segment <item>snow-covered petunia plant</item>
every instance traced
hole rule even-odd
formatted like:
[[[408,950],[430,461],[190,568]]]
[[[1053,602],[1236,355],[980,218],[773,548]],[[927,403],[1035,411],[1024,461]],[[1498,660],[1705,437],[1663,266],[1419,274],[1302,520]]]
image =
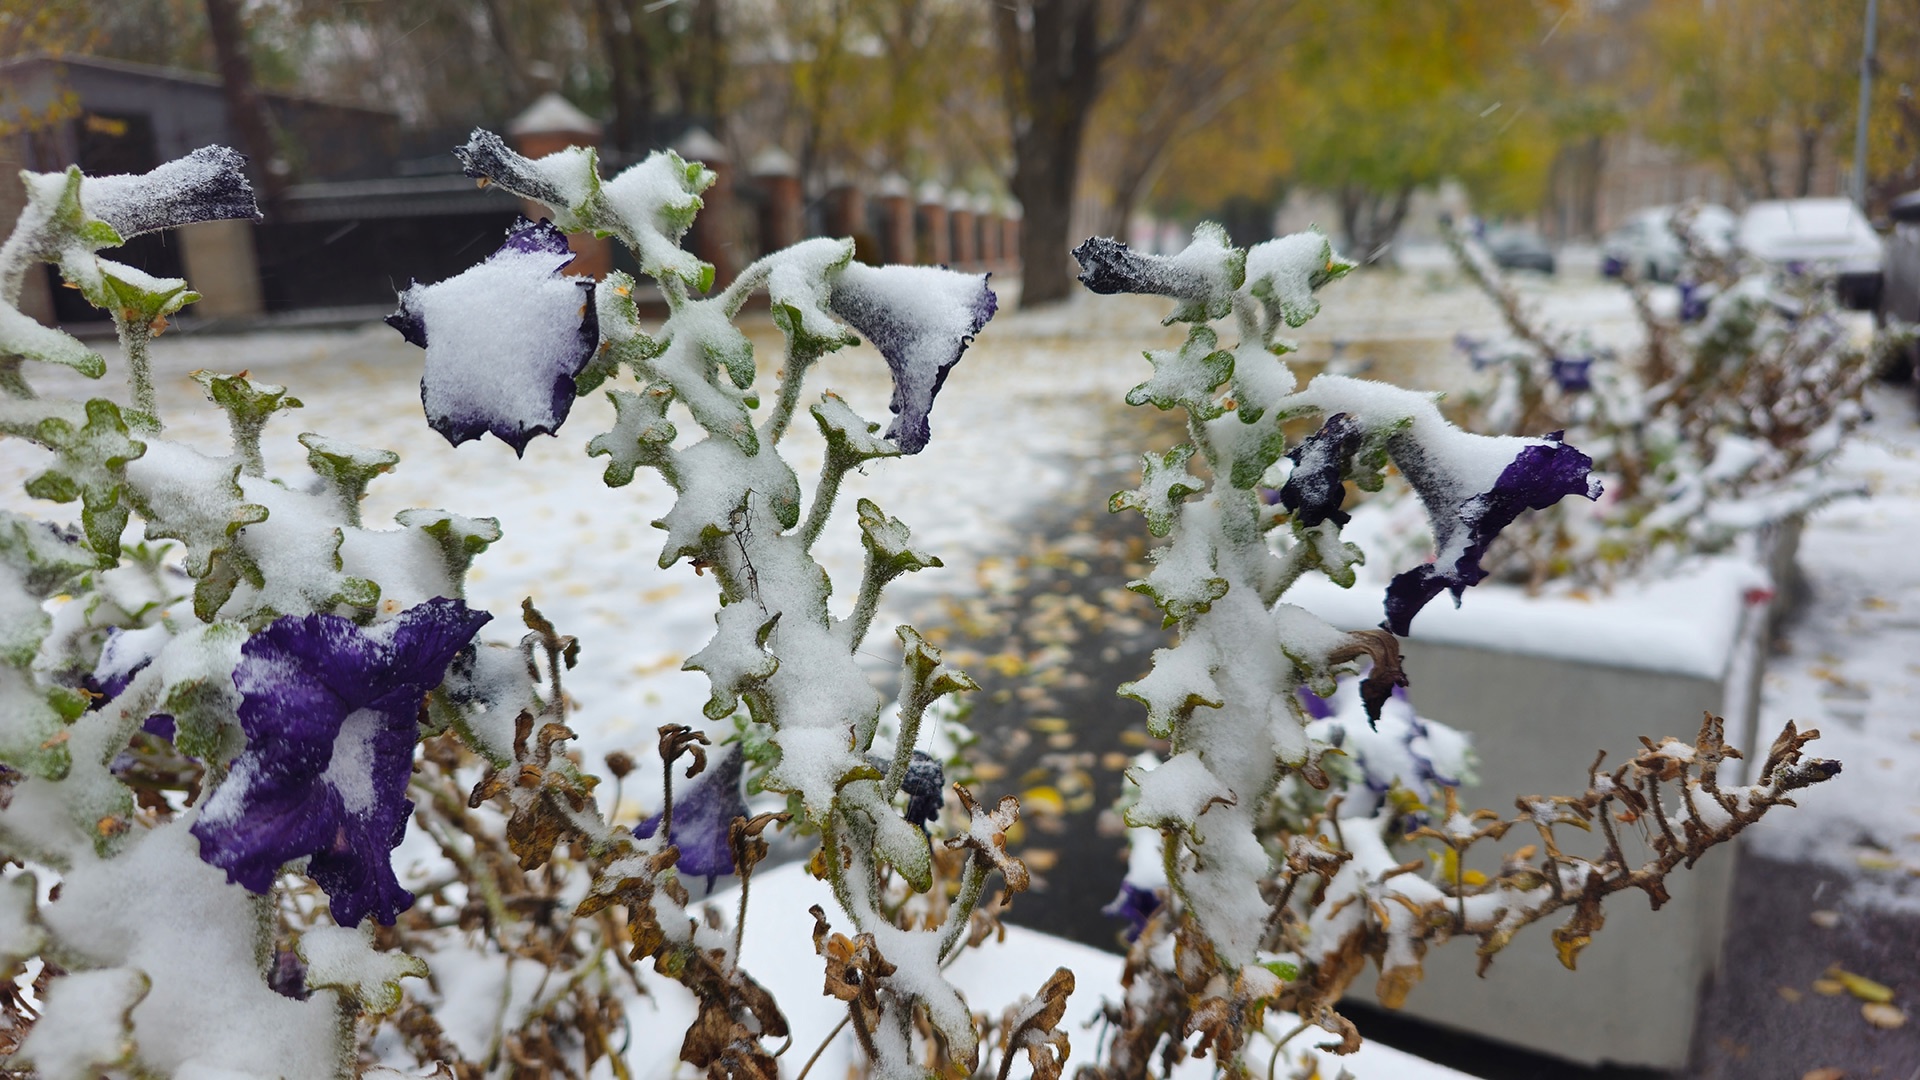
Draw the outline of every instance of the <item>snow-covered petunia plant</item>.
[[[1882,328],[1872,342],[1857,341],[1840,320],[1833,288],[1819,276],[1765,263],[1736,248],[1710,242],[1692,228],[1693,213],[1685,207],[1669,222],[1684,253],[1672,309],[1656,303],[1647,283],[1629,275],[1626,281],[1642,340],[1622,355],[1546,318],[1519,295],[1483,247],[1465,230],[1447,234],[1457,263],[1500,311],[1507,333],[1487,340],[1461,336],[1455,342],[1488,383],[1462,395],[1464,421],[1479,430],[1510,433],[1556,429],[1594,456],[1594,474],[1604,476],[1608,495],[1598,506],[1558,506],[1524,521],[1501,541],[1488,565],[1500,578],[1536,587],[1553,578],[1604,586],[1625,576],[1659,574],[1689,556],[1720,551],[1748,537],[1792,523],[1826,501],[1857,492],[1832,477],[1829,465],[1854,429],[1868,417],[1863,398],[1877,354],[1894,335]]]
[[[79,508],[77,525],[0,515],[0,1005],[0,1068],[43,1076],[338,1077],[426,1068],[458,1077],[658,1075],[673,1062],[633,1060],[636,999],[680,983],[696,1018],[666,1043],[710,1077],[795,1075],[782,1005],[739,962],[753,874],[780,831],[807,844],[839,910],[814,909],[814,950],[876,1077],[985,1073],[997,1028],[1000,1078],[1022,1054],[1042,1080],[1058,1078],[1068,1051],[1064,968],[993,1026],[973,1015],[942,966],[996,929],[989,878],[1018,893],[1030,875],[1008,846],[1020,806],[946,786],[920,728],[973,682],[906,626],[893,708],[856,661],[890,580],[941,564],[871,500],[852,509],[867,555],[846,616],[829,610],[829,575],[813,555],[847,472],[924,448],[936,395],[997,304],[983,274],[855,264],[851,241],[811,240],[759,260],[716,292],[710,267],[680,246],[712,173],[667,151],[605,179],[588,149],[528,160],[480,130],[457,153],[469,174],[545,206],[547,220],[518,222],[486,260],[445,282],[410,284],[389,323],[422,351],[424,419],[453,444],[492,435],[516,449],[561,429],[578,397],[606,389],[616,419],[584,444],[616,489],[650,467],[675,490],[660,558],[719,583],[714,635],[685,661],[712,683],[703,716],[665,717],[654,752],[610,755],[599,775],[569,749],[567,671],[598,656],[523,603],[518,637],[462,597],[468,565],[502,534],[496,520],[414,508],[383,528],[361,521],[364,491],[398,456],[307,431],[307,473],[269,478],[261,448],[268,423],[300,400],[242,375],[195,375],[233,434],[222,455],[168,439],[147,366],[147,343],[195,294],[100,255],[140,231],[258,215],[237,154],[212,147],[137,178],[27,173],[27,208],[0,252],[0,431],[48,454],[28,494]],[[1206,229],[1184,256],[1157,261],[1102,242],[1082,251],[1096,287],[1174,296],[1193,331],[1129,400],[1188,411],[1192,442],[1148,458],[1141,488],[1116,498],[1171,541],[1142,585],[1183,636],[1130,688],[1172,754],[1139,770],[1129,820],[1154,842],[1117,910],[1138,922],[1130,983],[1101,1072],[1132,1078],[1192,1037],[1234,1071],[1267,1009],[1347,1032],[1329,1005],[1371,955],[1402,993],[1428,942],[1474,935],[1490,953],[1519,925],[1571,905],[1569,957],[1609,891],[1645,888],[1835,766],[1805,759],[1791,730],[1751,788],[1716,788],[1717,727],[1695,747],[1653,746],[1577,798],[1522,802],[1550,854],[1487,883],[1465,880],[1457,855],[1496,827],[1455,809],[1463,741],[1407,706],[1391,633],[1330,628],[1279,598],[1310,570],[1350,582],[1361,553],[1341,538],[1343,482],[1376,485],[1391,460],[1429,507],[1438,557],[1395,578],[1383,610],[1399,631],[1432,598],[1473,585],[1491,538],[1525,510],[1596,492],[1586,456],[1554,437],[1481,439],[1448,426],[1425,397],[1325,376],[1300,389],[1275,353],[1345,267],[1316,233],[1240,252]],[[23,281],[47,262],[115,321],[131,405],[38,397],[27,361],[106,375],[105,358],[17,310]],[[827,446],[810,496],[779,452],[816,361],[865,337],[894,377],[886,430],[826,392],[806,408]],[[1645,866],[1561,857],[1550,830],[1577,817],[1608,822],[1614,803],[1653,814],[1667,842]],[[752,347],[735,317],[762,290],[788,345],[774,391],[762,401]],[[619,272],[597,283],[563,275],[582,230],[623,242],[651,285]],[[640,759],[662,769],[661,805],[631,826],[611,816]],[[1391,847],[1427,839],[1453,852],[1453,878],[1395,871]],[[738,875],[737,913],[694,907],[689,884]],[[1323,414],[1320,431],[1289,446],[1287,421]],[[785,796],[781,811],[753,814],[743,791]],[[1227,350],[1207,323],[1233,316],[1242,340]],[[401,846],[425,875],[395,872]]]
[[[1572,909],[1553,937],[1567,966],[1599,925],[1602,899],[1630,887],[1661,900],[1665,874],[1730,838],[1796,789],[1835,775],[1838,764],[1803,757],[1804,735],[1787,730],[1750,786],[1720,787],[1718,764],[1734,756],[1711,717],[1692,748],[1668,739],[1607,774],[1595,762],[1581,796],[1521,797],[1518,817],[1459,810],[1458,791],[1469,760],[1460,734],[1413,714],[1397,643],[1425,604],[1447,591],[1456,602],[1488,573],[1481,563],[1496,536],[1525,512],[1603,493],[1588,456],[1553,432],[1529,436],[1468,434],[1444,420],[1430,395],[1324,373],[1301,387],[1283,357],[1296,347],[1283,336],[1318,313],[1317,290],[1351,270],[1321,234],[1309,231],[1238,250],[1218,227],[1204,224],[1181,254],[1155,257],[1097,238],[1074,251],[1091,291],[1162,296],[1176,303],[1166,323],[1188,323],[1184,344],[1145,354],[1153,372],[1126,400],[1186,413],[1186,441],[1144,454],[1139,487],[1113,496],[1112,510],[1139,510],[1163,545],[1150,554],[1154,569],[1131,586],[1158,604],[1179,642],[1154,654],[1150,673],[1120,691],[1145,706],[1149,731],[1169,743],[1166,759],[1138,762],[1123,809],[1135,846],[1128,880],[1109,912],[1131,920],[1126,995],[1105,1009],[1114,1031],[1099,1073],[1109,1080],[1147,1076],[1155,1060],[1208,1053],[1231,1075],[1245,1075],[1252,1040],[1267,1039],[1275,1061],[1291,1037],[1314,1025],[1340,1037],[1321,1049],[1352,1052],[1359,1035],[1333,1008],[1371,960],[1379,969],[1378,997],[1395,1008],[1419,979],[1425,949],[1452,938],[1477,939],[1483,967],[1523,925]],[[1381,628],[1341,629],[1284,600],[1289,587],[1311,571],[1353,588],[1363,551],[1343,537],[1345,484],[1378,491],[1390,467],[1403,476],[1427,514],[1435,550],[1394,576],[1383,592]],[[1496,878],[1464,871],[1465,850],[1522,822],[1538,828],[1544,848],[1513,852]],[[1562,853],[1552,830],[1598,822],[1608,842],[1592,860]],[[1616,809],[1658,821],[1645,857],[1631,857],[1612,825]],[[1290,1035],[1266,1030],[1268,1009],[1299,1017]],[[1212,324],[1225,319],[1237,336],[1229,343]]]

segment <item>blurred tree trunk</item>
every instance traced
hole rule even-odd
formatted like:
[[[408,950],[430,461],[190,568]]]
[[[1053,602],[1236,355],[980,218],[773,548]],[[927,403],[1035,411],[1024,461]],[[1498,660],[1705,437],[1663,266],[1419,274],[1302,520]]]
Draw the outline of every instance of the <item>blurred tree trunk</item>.
[[[691,6],[688,32],[675,49],[675,81],[679,91],[681,111],[699,119],[718,137],[724,138],[725,105],[723,92],[727,63],[719,0],[683,0]]]
[[[1124,238],[1132,214],[1152,193],[1177,142],[1212,123],[1229,106],[1257,86],[1269,84],[1273,67],[1284,55],[1282,36],[1295,3],[1288,0],[1184,0],[1148,6],[1128,48],[1113,64],[1114,83],[1100,106],[1099,138],[1110,147],[1107,157],[1096,152],[1095,160],[1112,160],[1108,181],[1110,198],[1100,218],[1098,232]]]
[[[515,44],[513,31],[498,0],[483,0],[488,28],[505,71],[508,90],[512,96],[514,110],[522,109],[531,103],[531,87],[524,63]]]
[[[1010,185],[1024,212],[1020,251],[1023,277],[1022,307],[1058,301],[1068,296],[1073,279],[1068,267],[1071,214],[1088,116],[1099,94],[1104,66],[1137,27],[1143,0],[1125,0],[1111,33],[1102,38],[1100,0],[1022,0],[997,4],[992,14],[1003,63],[1004,90],[1013,139],[1014,173]]]
[[[653,57],[648,25],[629,0],[594,0],[594,9],[609,75],[609,90],[613,109],[612,142],[618,150],[631,154],[643,148],[650,138],[655,105],[653,86]]]
[[[1823,132],[1816,128],[1804,128],[1797,133],[1798,155],[1795,183],[1795,195],[1804,198],[1812,194],[1813,179],[1818,163],[1819,146]]]
[[[277,128],[258,87],[238,9],[239,0],[204,0],[230,123],[244,153],[253,161],[258,200],[265,210],[279,198],[290,179],[290,169],[279,144]]]
[[[1346,255],[1360,261],[1363,266],[1369,265],[1397,233],[1408,211],[1413,190],[1411,185],[1403,186],[1393,192],[1378,192],[1350,183],[1339,190],[1338,197],[1343,232],[1348,244]]]

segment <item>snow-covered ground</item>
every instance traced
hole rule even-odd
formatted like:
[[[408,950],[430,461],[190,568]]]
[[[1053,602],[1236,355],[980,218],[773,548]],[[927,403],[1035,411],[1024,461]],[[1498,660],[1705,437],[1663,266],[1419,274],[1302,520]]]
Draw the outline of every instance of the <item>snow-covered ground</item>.
[[[1820,730],[1819,754],[1844,762],[1842,777],[1798,795],[1799,810],[1770,816],[1750,834],[1755,850],[1776,859],[1826,864],[1852,874],[1850,902],[1920,912],[1920,720],[1920,567],[1913,545],[1920,534],[1920,427],[1912,394],[1881,391],[1874,397],[1875,418],[1838,463],[1841,474],[1871,494],[1831,505],[1813,516],[1803,538],[1800,559],[1813,595],[1803,615],[1789,630],[1783,654],[1770,658],[1763,681],[1761,731],[1776,730],[1788,720]]]
[[[669,489],[644,472],[629,488],[608,491],[599,480],[605,462],[584,456],[584,443],[611,423],[612,410],[599,394],[581,401],[559,437],[535,439],[522,462],[494,439],[451,448],[425,425],[416,388],[422,355],[383,325],[352,330],[165,337],[156,344],[161,409],[172,435],[217,452],[226,446],[225,420],[185,377],[193,370],[238,371],[290,387],[308,406],[267,429],[268,473],[299,479],[308,475],[295,434],[308,430],[401,453],[399,470],[372,485],[364,519],[373,526],[412,506],[501,518],[505,537],[474,564],[469,599],[498,615],[483,637],[515,639],[514,613],[526,595],[585,647],[568,687],[579,704],[573,721],[591,763],[610,750],[645,748],[658,724],[698,719],[708,682],[679,665],[712,634],[713,586],[683,565],[658,569],[659,533],[648,525],[669,508]],[[1860,899],[1918,904],[1920,865],[1920,722],[1912,708],[1920,674],[1920,568],[1907,547],[1920,524],[1920,435],[1909,399],[1889,397],[1842,467],[1873,488],[1875,497],[1823,510],[1808,529],[1802,555],[1815,600],[1767,675],[1762,730],[1776,729],[1789,716],[1822,729],[1822,751],[1847,763],[1844,777],[1805,795],[1801,812],[1777,815],[1753,836],[1768,853],[1842,863],[1857,875]],[[1126,390],[1148,374],[1139,351],[1178,340],[1156,322],[1164,304],[1085,295],[1052,311],[1001,314],[955,371],[932,413],[933,441],[918,457],[877,463],[842,490],[843,506],[867,496],[912,527],[919,545],[948,564],[895,584],[866,649],[877,674],[897,665],[891,622],[937,618],[936,597],[974,592],[981,557],[1019,546],[1033,508],[1072,493],[1089,465],[1133,460],[1133,451],[1102,440]],[[1325,291],[1323,315],[1301,332],[1304,360],[1373,361],[1375,373],[1439,389],[1465,374],[1450,338],[1495,330],[1498,318],[1482,297],[1437,270],[1358,275]],[[1631,309],[1616,285],[1580,281],[1522,284],[1552,314],[1615,343],[1631,335]],[[1004,948],[1040,974],[999,987],[1006,997],[1032,991],[1057,962],[1086,968],[1069,1016],[1086,1017],[1118,962],[1062,943],[1023,940]],[[870,419],[885,419],[889,382],[879,355],[864,347],[830,357],[810,379],[808,399],[830,386]],[[0,506],[66,520],[78,509],[32,503],[19,488],[45,461],[28,445],[0,441]],[[850,510],[839,517],[819,549],[848,606],[862,553]],[[802,417],[790,453],[805,485],[821,454],[817,431]],[[766,379],[779,362],[778,334],[764,321],[751,327]],[[1361,1077],[1450,1076],[1386,1057]],[[83,381],[58,371],[37,378],[44,393],[79,394]],[[652,803],[653,791],[630,784],[637,806]],[[125,398],[112,373],[97,392]],[[1075,1034],[1076,1051],[1092,1047],[1091,1034]]]

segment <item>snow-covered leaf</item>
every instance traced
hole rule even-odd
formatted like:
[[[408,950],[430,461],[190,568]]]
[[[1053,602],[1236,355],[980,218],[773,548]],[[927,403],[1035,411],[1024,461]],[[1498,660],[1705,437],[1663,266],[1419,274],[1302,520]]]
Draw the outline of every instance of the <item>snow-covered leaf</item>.
[[[711,695],[702,712],[710,719],[719,720],[731,715],[739,706],[740,694],[768,678],[778,669],[779,661],[766,651],[767,640],[777,620],[753,602],[736,602],[722,607],[716,614],[717,632],[707,645],[684,662],[681,669],[706,673],[712,686]]]
[[[426,961],[396,950],[382,951],[373,947],[370,925],[356,929],[322,926],[309,929],[295,941],[295,951],[306,966],[305,984],[311,989],[338,989],[363,1011],[380,1017],[390,1013],[401,1003],[403,992],[399,982],[402,978],[426,978],[430,974]]]
[[[609,391],[608,396],[615,408],[616,419],[612,429],[591,439],[587,446],[588,455],[610,457],[604,476],[607,487],[621,487],[629,484],[640,466],[660,467],[670,460],[672,443],[678,431],[667,418],[667,409],[673,399],[672,391],[666,386],[648,386],[638,393],[622,390]]]
[[[1142,484],[1132,491],[1117,493],[1109,499],[1109,511],[1115,513],[1128,509],[1138,510],[1146,516],[1150,535],[1165,536],[1173,526],[1181,501],[1204,490],[1205,484],[1187,470],[1186,464],[1195,454],[1194,446],[1181,444],[1161,455],[1147,454],[1142,457]]]
[[[1222,414],[1223,408],[1215,399],[1214,391],[1232,376],[1234,361],[1233,353],[1219,349],[1217,335],[1210,327],[1198,325],[1191,328],[1187,340],[1174,350],[1151,350],[1145,354],[1154,369],[1154,377],[1132,389],[1126,397],[1127,404],[1138,406],[1149,403],[1161,409],[1184,408],[1197,420],[1209,420]]]

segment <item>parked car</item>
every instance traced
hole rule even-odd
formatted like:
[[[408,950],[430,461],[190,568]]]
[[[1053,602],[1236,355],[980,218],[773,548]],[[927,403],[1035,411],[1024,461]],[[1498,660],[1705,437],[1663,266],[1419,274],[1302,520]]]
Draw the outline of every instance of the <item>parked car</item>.
[[[1678,276],[1685,252],[1672,227],[1674,215],[1682,209],[1677,206],[1660,206],[1638,212],[1607,234],[1602,243],[1602,273],[1609,278],[1620,278],[1630,269],[1641,279],[1664,282],[1672,281]],[[1724,207],[1710,204],[1694,208],[1689,228],[1711,251],[1724,252],[1731,248],[1737,222],[1732,212]]]
[[[1538,233],[1530,229],[1517,226],[1506,226],[1487,230],[1483,242],[1498,266],[1507,269],[1533,270],[1548,274],[1555,273],[1555,257]]]
[[[1894,228],[1885,243],[1884,273],[1879,314],[1882,323],[1900,322],[1920,325],[1920,189],[1894,198],[1888,207]],[[1899,356],[1893,358],[1886,373],[1890,377],[1914,377],[1920,361],[1920,341],[1906,341]]]
[[[1875,310],[1882,287],[1883,243],[1853,202],[1842,198],[1810,198],[1752,203],[1741,220],[1737,236],[1740,246],[1754,256],[1780,266],[1833,279],[1842,306],[1855,310]]]

